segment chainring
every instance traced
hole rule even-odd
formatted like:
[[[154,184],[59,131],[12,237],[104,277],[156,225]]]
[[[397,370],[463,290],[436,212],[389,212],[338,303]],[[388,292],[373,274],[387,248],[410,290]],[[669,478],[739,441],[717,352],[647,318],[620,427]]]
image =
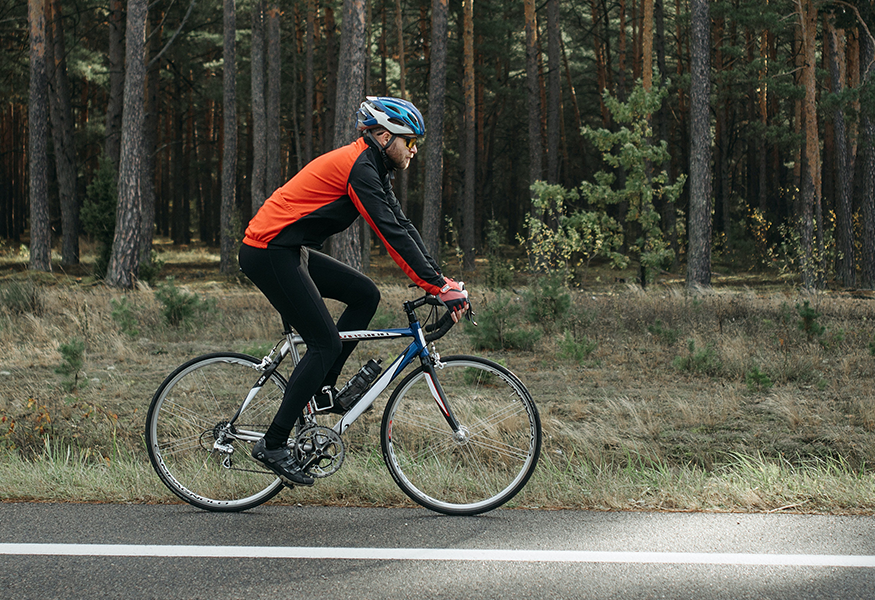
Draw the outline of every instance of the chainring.
[[[294,452],[297,460],[305,471],[315,478],[322,478],[330,476],[339,470],[345,458],[345,447],[341,438],[333,429],[317,425],[305,427],[296,435]]]

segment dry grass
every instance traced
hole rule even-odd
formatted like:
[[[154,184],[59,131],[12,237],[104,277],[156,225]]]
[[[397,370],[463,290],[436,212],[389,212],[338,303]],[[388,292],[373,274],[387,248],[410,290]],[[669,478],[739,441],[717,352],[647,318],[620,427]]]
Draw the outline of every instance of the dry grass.
[[[545,437],[542,464],[515,505],[524,506],[636,509],[844,512],[875,513],[875,392],[872,387],[875,361],[868,347],[875,337],[871,296],[829,293],[804,298],[791,290],[760,292],[745,289],[689,296],[679,285],[659,285],[647,290],[619,284],[574,294],[571,313],[529,351],[475,351],[461,327],[437,345],[441,354],[476,353],[504,362],[526,382],[541,411]],[[42,305],[38,313],[18,313],[0,304],[0,477],[4,482],[0,497],[163,502],[174,500],[151,471],[142,442],[143,420],[154,390],[174,367],[197,354],[222,349],[261,354],[276,341],[280,322],[262,296],[250,286],[211,275],[214,264],[195,254],[177,258],[175,265],[200,261],[203,274],[177,279],[176,285],[216,302],[210,317],[189,328],[172,328],[163,322],[160,304],[148,287],[127,294],[71,277],[42,277],[38,284]],[[379,450],[379,408],[350,430],[348,459],[342,471],[309,490],[282,494],[277,501],[380,505],[405,502],[382,466]],[[85,341],[85,358],[75,390],[54,370],[64,362],[58,347],[77,338]],[[563,330],[570,328],[597,342],[597,348],[582,364],[557,358]],[[382,313],[390,321],[411,292],[402,281],[381,277]],[[827,332],[811,339],[797,327],[796,304],[805,299],[817,308]],[[377,350],[387,359],[401,348],[390,341],[362,346],[350,362],[350,372]],[[111,313],[124,296],[136,318],[137,335],[130,336]],[[688,340],[699,353],[709,347],[715,361],[708,370],[680,366],[678,358],[693,357]],[[3,271],[0,289],[27,279],[27,273]],[[486,307],[494,293],[479,289],[474,280],[476,306]],[[756,367],[772,384],[753,385],[747,378]]]

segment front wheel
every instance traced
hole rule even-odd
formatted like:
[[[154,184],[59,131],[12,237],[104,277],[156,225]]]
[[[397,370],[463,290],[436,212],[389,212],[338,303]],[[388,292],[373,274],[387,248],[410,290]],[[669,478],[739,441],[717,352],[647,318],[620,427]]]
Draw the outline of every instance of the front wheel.
[[[525,485],[534,471],[539,457],[542,435],[538,411],[527,389],[515,375],[497,363],[481,358],[466,356],[453,356],[442,359],[435,371],[450,409],[461,426],[460,431],[452,432],[433,394],[434,384],[424,367],[417,368],[398,385],[388,402],[382,421],[381,438],[384,459],[391,474],[398,485],[412,500],[436,512],[453,515],[475,515],[497,508],[515,496]]]
[[[152,465],[164,484],[175,494],[192,505],[211,511],[240,511],[260,505],[282,491],[282,481],[253,459],[250,454],[252,445],[263,436],[280,404],[286,383],[276,371],[235,421],[231,421],[261,374],[256,368],[261,361],[251,356],[234,353],[216,353],[195,358],[176,369],[161,385],[153,397],[147,416],[145,434],[147,448]]]

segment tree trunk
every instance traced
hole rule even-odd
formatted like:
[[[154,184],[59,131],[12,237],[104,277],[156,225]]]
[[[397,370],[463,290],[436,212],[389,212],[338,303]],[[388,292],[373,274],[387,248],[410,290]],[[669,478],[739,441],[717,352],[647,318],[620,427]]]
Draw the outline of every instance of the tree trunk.
[[[802,105],[802,110],[804,133],[804,170],[801,175],[801,212],[800,235],[803,256],[801,266],[803,285],[807,288],[816,288],[822,275],[818,265],[818,256],[815,252],[815,227],[822,228],[822,222],[815,223],[815,208],[819,207],[821,190],[820,169],[820,154],[816,107],[817,82],[816,77],[816,46],[817,12],[813,0],[801,0],[799,16],[802,36],[802,54],[803,60],[802,83],[805,94]]]
[[[340,61],[337,80],[344,83],[337,88],[336,111],[334,130],[334,147],[340,147],[355,140],[356,130],[351,124],[351,118],[355,113],[361,101],[365,78],[364,68],[366,55],[366,9],[365,0],[344,0]],[[363,267],[360,230],[357,223],[333,237],[332,251],[335,258],[361,271]]]
[[[852,186],[854,180],[853,171],[853,162],[846,133],[844,110],[837,104],[833,112],[836,197],[835,201],[836,215],[836,241],[838,254],[837,269],[837,277],[845,287],[856,287],[856,267],[853,225]],[[836,30],[833,21],[834,17],[828,17],[827,35],[829,40],[828,49],[830,76],[833,94],[841,94],[845,87],[845,39],[844,30]]]
[[[656,56],[657,67],[662,88],[666,87],[668,77],[666,59],[665,34],[665,7],[664,0],[654,0],[654,49]],[[674,202],[665,201],[662,205],[661,217],[662,221],[662,227],[673,253],[671,272],[677,272],[679,268],[680,248],[677,230],[677,208]],[[671,144],[669,125],[670,115],[668,97],[665,98],[656,116],[657,122],[654,131],[658,131],[659,140]],[[666,165],[666,172],[670,178],[668,184],[674,183],[675,177],[671,165]],[[672,155],[672,162],[678,157]]]
[[[431,256],[440,262],[440,246],[443,164],[443,124],[446,87],[446,70],[448,35],[448,0],[432,0],[432,26],[430,46],[430,55],[428,123],[429,142],[425,147],[425,182],[424,187],[422,237],[427,250]]]
[[[336,104],[338,93],[338,83],[339,77],[334,77],[330,75],[338,72],[339,68],[338,61],[337,39],[334,12],[331,5],[326,4],[324,8],[324,23],[326,70],[325,110],[322,117],[324,134],[322,142],[321,154],[333,150],[334,138],[333,140]]]
[[[235,0],[223,0],[223,122],[222,167],[221,172],[222,182],[220,218],[220,271],[227,276],[236,272],[237,259],[232,254],[236,245],[238,224],[235,215],[237,175],[237,126],[236,103],[236,7]]]
[[[596,91],[598,98],[603,127],[608,127],[610,122],[610,114],[604,100],[603,96],[604,90],[608,88],[607,77],[607,61],[606,61],[604,45],[599,36],[599,28],[600,14],[598,0],[590,0],[593,37],[594,45],[594,56],[596,72]],[[625,26],[620,34],[620,40],[625,43]],[[525,6],[528,23],[528,4],[532,0],[523,0],[526,2]],[[621,6],[621,19],[623,18],[624,14],[622,10],[625,6],[625,2]],[[531,10],[534,18],[534,7]],[[623,77],[625,70],[623,69]]]
[[[20,142],[28,138],[27,107],[19,103],[10,103],[2,108],[0,119],[0,147],[5,148],[6,152],[0,152],[0,177],[6,184],[0,186],[0,238],[10,240],[19,245],[28,220],[28,193],[27,146]]]
[[[29,171],[30,231],[31,243],[29,269],[51,272],[51,236],[49,220],[47,178],[48,90],[46,63],[46,39],[45,0],[28,0],[28,15],[30,38],[30,72],[28,121],[29,137],[28,151]]]
[[[863,174],[863,190],[861,201],[863,219],[861,288],[875,289],[875,108],[870,106],[861,113],[861,121],[859,147],[863,161],[861,166]],[[871,84],[875,71],[873,64],[875,60],[875,43],[861,24],[859,28],[860,36],[860,54],[861,84]]]
[[[649,92],[652,88],[653,76],[653,29],[654,13],[653,0],[642,0],[643,4],[642,43],[642,80],[644,89]]]
[[[399,90],[401,98],[406,98],[406,70],[405,47],[403,31],[403,16],[401,0],[395,0],[395,24],[397,32],[397,49],[400,73],[399,76]],[[403,211],[406,213],[408,209],[409,170],[403,170],[396,179],[395,192]]]
[[[77,195],[77,184],[71,102],[66,63],[66,53],[60,6],[58,0],[47,0],[46,5],[47,13],[47,52],[49,56],[48,65],[50,74],[48,79],[51,91],[50,108],[62,223],[62,265],[75,265],[79,263],[79,209]]]
[[[303,164],[309,163],[312,159],[314,151],[314,85],[315,81],[314,68],[315,22],[317,17],[316,0],[306,0],[306,28],[304,48],[305,52],[304,95],[304,142],[303,147],[304,151]]]
[[[709,0],[691,0],[691,79],[690,102],[690,163],[689,242],[686,284],[688,288],[711,285],[711,135],[709,106],[710,98],[710,31]]]
[[[466,271],[474,271],[476,251],[475,232],[476,155],[476,123],[474,55],[474,21],[473,0],[463,0],[463,65],[464,125],[464,183],[461,231],[461,240],[464,257],[463,265]],[[550,0],[556,4],[559,0]]]
[[[142,214],[140,246],[141,261],[149,261],[153,242],[156,218],[156,171],[159,125],[160,93],[160,68],[162,60],[149,60],[146,76],[146,99],[144,121],[144,140],[142,190]],[[146,57],[153,57],[157,55],[159,42],[162,37],[163,11],[153,10],[151,17],[151,28],[147,44]]]
[[[251,83],[252,139],[251,203],[252,214],[256,213],[266,199],[265,184],[266,160],[266,121],[264,83],[264,0],[254,0],[252,7]]]
[[[118,200],[114,241],[106,277],[107,283],[112,286],[129,289],[134,287],[138,275],[140,256],[142,156],[144,145],[144,134],[145,36],[148,7],[147,0],[128,0],[126,30],[126,65],[122,122],[122,135],[119,168]]]
[[[268,72],[266,112],[267,129],[266,152],[265,196],[269,196],[282,185],[280,105],[281,101],[281,76],[280,15],[279,0],[270,0],[267,13],[267,31],[268,47],[267,58]]]
[[[104,143],[104,154],[109,157],[116,171],[119,167],[124,88],[125,68],[125,16],[123,0],[109,0],[109,47],[108,54],[109,66],[109,93],[106,113]]]
[[[717,224],[724,236],[724,240],[727,245],[731,244],[730,234],[729,203],[729,188],[731,157],[729,156],[730,134],[728,130],[730,95],[722,84],[716,89],[720,100],[715,108],[714,172],[716,180],[716,185],[713,189],[715,196]],[[715,68],[719,77],[725,68],[723,48],[726,43],[725,34],[726,20],[722,18],[715,21]]]
[[[559,157],[560,153],[561,107],[561,56],[560,0],[548,0],[547,6],[548,48],[548,95],[547,118],[547,182],[559,184],[560,168]]]
[[[538,67],[538,29],[537,25],[535,0],[524,0],[526,47],[526,76],[527,86],[529,165],[529,185],[543,178],[543,152],[541,142],[541,116],[540,91]]]

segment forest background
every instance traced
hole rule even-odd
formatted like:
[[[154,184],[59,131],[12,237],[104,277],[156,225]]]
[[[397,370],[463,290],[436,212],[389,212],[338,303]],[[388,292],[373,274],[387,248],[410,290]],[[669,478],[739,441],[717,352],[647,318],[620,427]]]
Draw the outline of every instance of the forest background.
[[[2,498],[168,500],[145,460],[140,432],[144,406],[162,378],[184,359],[219,346],[257,354],[274,339],[276,322],[260,294],[234,277],[236,248],[245,223],[268,194],[313,157],[351,139],[354,111],[365,94],[404,95],[424,110],[428,132],[418,157],[396,181],[396,195],[448,270],[473,282],[481,326],[449,339],[446,351],[489,353],[521,374],[537,399],[546,433],[543,463],[520,503],[539,506],[870,512],[875,506],[874,326],[869,305],[875,277],[875,116],[872,27],[875,2],[626,1],[306,2],[175,3],[5,0],[0,5],[0,233],[4,274],[0,294],[0,431]],[[373,422],[353,441],[360,464],[312,494],[314,501],[384,503],[403,501],[364,450],[373,439]],[[363,227],[331,240],[331,252],[375,275],[391,308],[378,315],[384,325],[407,291]],[[709,287],[715,274],[735,288],[731,294]],[[758,269],[765,277],[733,279]]]
[[[78,264],[81,234],[106,246],[96,270],[111,285],[131,288],[143,263],[148,270],[154,237],[221,246],[223,272],[234,272],[234,248],[248,219],[268,195],[311,158],[353,138],[352,114],[365,94],[405,96],[423,109],[429,133],[418,158],[396,183],[396,194],[436,255],[448,242],[470,270],[493,229],[505,244],[523,244],[535,270],[561,267],[573,280],[575,267],[596,258],[638,265],[642,283],[661,269],[677,273],[686,264],[688,284],[709,284],[712,250],[743,267],[782,267],[801,277],[806,287],[875,285],[875,100],[873,78],[873,1],[723,2],[645,0],[425,2],[226,1],[221,12],[217,3],[50,1],[4,1],[0,7],[0,93],[3,146],[0,155],[0,236],[14,249],[26,239],[30,269],[50,270],[53,243],[65,268]],[[358,229],[333,241],[333,253],[367,270],[369,233]]]

